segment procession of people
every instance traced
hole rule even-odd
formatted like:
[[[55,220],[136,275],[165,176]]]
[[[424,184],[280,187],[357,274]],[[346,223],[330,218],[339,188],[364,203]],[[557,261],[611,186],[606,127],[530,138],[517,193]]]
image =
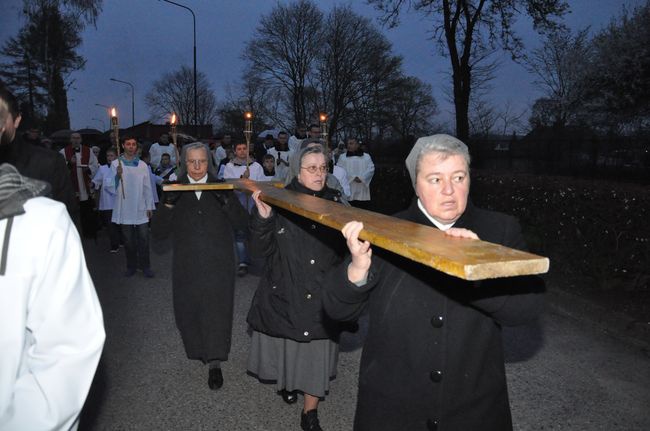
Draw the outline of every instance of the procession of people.
[[[56,229],[65,228],[68,244],[64,252],[73,254],[77,278],[66,280],[68,267],[48,267],[45,274],[81,298],[72,311],[61,307],[55,293],[37,295],[29,301],[51,301],[42,311],[6,294],[16,264],[11,258],[5,266],[6,249],[2,250],[0,273],[0,307],[21,305],[24,317],[16,331],[39,333],[32,318],[49,322],[53,374],[60,370],[60,386],[41,385],[43,399],[36,404],[35,395],[24,391],[22,380],[31,372],[18,342],[10,344],[16,351],[0,353],[11,358],[13,376],[0,371],[0,426],[30,423],[25,405],[35,408],[67,392],[66,416],[47,429],[75,424],[96,368],[104,336],[99,304],[84,261],[75,224],[83,236],[95,240],[95,232],[103,226],[109,243],[106,252],[119,253],[124,246],[125,277],[132,277],[140,270],[145,277],[153,278],[150,250],[154,243],[166,243],[172,255],[171,281],[174,318],[188,359],[206,364],[208,388],[218,390],[234,376],[224,376],[221,365],[229,358],[232,336],[234,291],[237,277],[247,277],[251,265],[259,265],[259,283],[246,317],[251,333],[246,373],[264,383],[270,383],[285,403],[303,402],[297,426],[306,431],[327,429],[317,414],[323,400],[330,396],[330,382],[336,378],[341,333],[365,314],[370,322],[360,368],[354,430],[506,430],[512,428],[501,341],[501,327],[528,323],[540,314],[544,285],[538,276],[525,276],[479,282],[464,281],[358,240],[364,224],[352,219],[340,233],[287,210],[266,203],[259,190],[251,194],[221,190],[165,191],[158,201],[157,184],[198,185],[232,179],[274,182],[293,192],[325,200],[344,207],[370,208],[370,187],[375,168],[371,157],[354,136],[345,140],[346,150],[335,162],[318,125],[299,126],[296,134],[265,135],[261,146],[231,139],[235,134],[223,134],[214,147],[200,141],[177,146],[166,133],[147,151],[134,136],[117,137],[96,156],[78,133],[71,133],[69,144],[57,154],[36,160],[44,149],[14,148],[20,119],[13,95],[3,85],[0,92],[2,136],[0,178],[0,224],[7,242],[13,219],[19,232],[30,242],[29,222],[37,211],[55,212]],[[470,183],[470,157],[466,144],[447,134],[419,138],[405,162],[416,195],[410,207],[395,217],[440,230],[463,241],[483,240],[522,250],[526,248],[519,225],[513,217],[475,207],[468,198]],[[70,362],[81,375],[66,384],[66,358],[74,353],[58,346],[72,338],[84,346]],[[28,166],[47,162],[52,168],[39,178]],[[33,239],[45,240],[49,232],[33,231]],[[88,325],[57,340],[74,325]],[[11,240],[9,256],[22,249]],[[11,184],[15,194],[6,194],[4,184]],[[75,384],[76,398],[65,390]]]

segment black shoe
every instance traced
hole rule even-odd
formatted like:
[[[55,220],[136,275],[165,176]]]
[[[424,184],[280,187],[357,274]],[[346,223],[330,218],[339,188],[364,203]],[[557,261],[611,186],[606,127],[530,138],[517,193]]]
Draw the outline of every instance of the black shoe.
[[[324,431],[320,426],[317,414],[317,409],[313,409],[306,412],[307,413],[301,412],[301,429],[304,431]]]
[[[244,277],[248,272],[248,266],[245,264],[239,264],[237,271],[237,275],[240,277]]]
[[[280,391],[279,392],[279,393],[285,403],[289,404],[293,404],[297,402],[298,398],[297,393],[294,391],[288,391],[284,389]]]
[[[209,370],[208,386],[212,390],[217,390],[223,386],[223,376],[222,372],[220,368],[213,368]]]

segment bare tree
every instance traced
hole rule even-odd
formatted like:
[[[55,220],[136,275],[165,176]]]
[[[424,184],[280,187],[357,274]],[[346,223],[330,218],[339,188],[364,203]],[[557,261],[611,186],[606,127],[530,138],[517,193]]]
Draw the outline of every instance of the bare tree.
[[[522,48],[521,40],[514,31],[514,23],[517,16],[527,14],[533,19],[533,26],[537,29],[553,28],[558,25],[551,20],[554,16],[560,17],[569,9],[565,0],[366,0],[383,13],[382,22],[392,27],[399,23],[399,15],[402,8],[411,8],[434,20],[433,39],[438,45],[442,54],[448,56],[451,65],[457,137],[464,140],[469,137],[469,111],[472,92],[472,74],[482,60],[488,58],[491,51],[499,45],[517,57]]]
[[[326,20],[323,42],[318,68],[318,82],[322,99],[321,105],[330,115],[330,125],[333,135],[337,132],[340,124],[344,124],[346,115],[352,105],[364,99],[375,98],[380,93],[387,90],[389,82],[401,75],[401,58],[392,55],[390,42],[372,25],[370,20],[355,13],[350,6],[336,6],[330,12]]]
[[[473,98],[470,105],[469,120],[471,134],[487,137],[492,133],[494,128],[498,121],[498,114],[495,108],[484,98]]]
[[[287,5],[277,4],[270,14],[262,17],[253,37],[247,44],[243,56],[250,66],[251,71],[257,75],[259,79],[256,83],[281,89],[286,92],[291,101],[292,115],[295,125],[307,122],[305,91],[309,75],[312,70],[313,63],[319,52],[322,38],[322,13],[311,0],[298,0]]]
[[[514,109],[512,103],[509,99],[497,113],[497,122],[500,123],[500,134],[502,135],[513,134],[523,126],[522,120],[528,111],[526,108],[518,111]]]
[[[535,83],[544,93],[544,98],[551,100],[555,111],[553,115],[553,124],[561,127],[566,125],[576,117],[584,96],[584,79],[585,73],[589,68],[589,58],[592,54],[591,44],[588,38],[589,27],[579,31],[574,36],[570,30],[561,28],[546,35],[543,45],[525,57],[527,69],[537,77]]]
[[[186,66],[182,66],[178,71],[163,74],[162,78],[154,82],[152,88],[146,95],[145,101],[150,110],[152,120],[167,119],[173,111],[178,117],[179,124],[188,125],[192,122],[194,110],[194,83],[193,70]],[[206,75],[202,72],[197,73],[198,118],[199,124],[213,124],[217,117],[217,108],[216,97],[208,82]]]

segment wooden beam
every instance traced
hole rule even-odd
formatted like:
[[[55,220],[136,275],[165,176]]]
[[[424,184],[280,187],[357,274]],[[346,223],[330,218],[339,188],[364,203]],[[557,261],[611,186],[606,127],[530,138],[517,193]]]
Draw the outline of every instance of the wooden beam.
[[[198,190],[229,190],[233,189],[249,192],[261,190],[261,199],[270,204],[287,210],[332,228],[339,230],[349,221],[356,220],[364,223],[364,228],[360,235],[361,239],[367,240],[372,244],[459,278],[471,281],[494,278],[547,273],[549,266],[548,258],[483,241],[457,238],[447,236],[438,229],[353,207],[346,207],[334,202],[283,189],[271,182],[258,182],[242,179],[213,184],[165,185],[162,190],[169,191]]]

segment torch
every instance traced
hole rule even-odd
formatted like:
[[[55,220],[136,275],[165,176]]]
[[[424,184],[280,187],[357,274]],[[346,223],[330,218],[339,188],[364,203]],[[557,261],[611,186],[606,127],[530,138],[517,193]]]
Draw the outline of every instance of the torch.
[[[115,106],[111,110],[111,127],[113,132],[114,138],[117,154],[118,164],[119,170],[123,173],[123,169],[121,159],[121,154],[119,142],[119,127],[117,113]],[[122,195],[123,200],[125,198],[124,183],[123,175],[121,174],[119,175]]]
[[[170,121],[170,132],[172,139],[172,143],[175,149],[176,159],[176,161],[177,169],[180,165],[180,157],[177,142],[177,135],[176,128],[177,118],[175,113],[172,113]]]
[[[320,113],[319,116],[321,137],[324,142],[326,148],[329,148],[328,141],[328,124],[327,126],[328,115],[325,113]]]
[[[247,171],[250,164],[250,143],[253,131],[252,125],[253,117],[253,113],[249,111],[244,113],[245,124],[244,129],[244,133],[247,144]]]

